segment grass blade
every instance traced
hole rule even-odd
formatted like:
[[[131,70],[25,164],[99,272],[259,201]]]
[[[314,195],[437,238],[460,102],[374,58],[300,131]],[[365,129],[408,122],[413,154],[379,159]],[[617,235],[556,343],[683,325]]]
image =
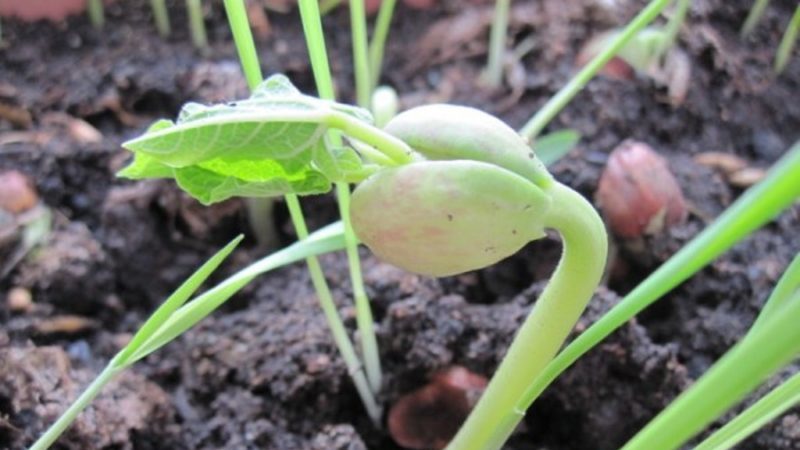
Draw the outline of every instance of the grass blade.
[[[790,408],[800,403],[800,373],[797,373],[774,389],[695,447],[694,450],[728,450],[783,413]]]
[[[683,393],[623,447],[623,450],[665,450],[677,448],[753,390],[764,380],[800,354],[800,327],[796,326],[800,318],[800,292],[791,299],[780,315],[772,317],[756,333],[747,336],[728,352],[688,390]]]
[[[151,353],[183,333],[212,312],[253,279],[257,276],[271,270],[320,254],[343,249],[345,245],[344,233],[340,221],[316,232],[305,239],[270,255],[243,269],[174,312],[130,357],[131,362],[138,360]]]
[[[128,358],[165,323],[174,312],[185,303],[200,286],[218,267],[237,246],[243,240],[243,235],[239,235],[207,261],[198,269],[171,294],[140,328],[129,343],[113,361],[121,366],[128,366]]]

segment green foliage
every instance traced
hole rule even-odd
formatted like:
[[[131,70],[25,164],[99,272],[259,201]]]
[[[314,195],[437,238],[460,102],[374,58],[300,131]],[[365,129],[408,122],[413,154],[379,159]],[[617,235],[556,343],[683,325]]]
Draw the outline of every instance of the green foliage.
[[[156,178],[174,178],[181,188],[204,204],[215,203],[234,196],[253,197],[272,197],[291,193],[300,195],[319,194],[331,191],[331,181],[362,179],[367,174],[357,153],[339,148],[332,150],[322,137],[333,121],[344,116],[369,124],[372,120],[371,115],[363,109],[302,95],[283,75],[274,75],[259,85],[249,99],[232,103],[207,106],[191,102],[183,107],[176,122],[161,120],[152,125],[144,135],[122,145],[136,154],[133,163],[119,172],[119,176],[135,179]]]
[[[581,134],[577,130],[569,129],[563,129],[546,134],[539,137],[532,143],[532,147],[537,157],[545,166],[549,166],[555,163],[577,146],[581,138]]]

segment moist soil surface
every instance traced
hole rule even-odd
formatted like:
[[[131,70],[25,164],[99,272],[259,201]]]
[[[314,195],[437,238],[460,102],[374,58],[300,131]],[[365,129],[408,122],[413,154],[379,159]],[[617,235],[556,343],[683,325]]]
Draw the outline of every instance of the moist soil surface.
[[[247,96],[221,3],[205,2],[210,48],[201,53],[192,47],[181,2],[168,1],[174,33],[165,41],[155,33],[148,1],[128,0],[106,5],[106,29],[97,32],[82,15],[58,24],[3,19],[3,43],[0,49],[0,171],[17,170],[32,178],[42,207],[53,214],[53,229],[42,244],[15,265],[21,240],[12,232],[0,245],[0,448],[24,449],[62,412],[169,292],[210,255],[238,233],[250,234],[242,200],[203,207],[165,181],[129,182],[113,175],[130,158],[119,143],[140,134],[156,118],[173,118],[184,101],[219,102]],[[56,444],[57,449],[397,449],[389,435],[369,423],[331,338],[304,267],[298,264],[260,277],[194,329],[117,378]],[[577,148],[551,168],[557,178],[591,199],[610,151],[627,138],[646,142],[667,159],[690,205],[688,221],[635,241],[613,238],[608,274],[576,330],[585,328],[700,231],[738,197],[752,180],[733,178],[695,159],[700,153],[719,152],[741,159],[752,174],[769,167],[800,137],[800,58],[796,53],[781,77],[771,71],[773,56],[796,2],[772,1],[763,20],[749,38],[737,35],[752,1],[695,0],[678,41],[691,69],[685,95],[675,96],[649,77],[595,78],[548,129],[574,128],[584,136]],[[800,248],[800,207],[795,205],[611,336],[563,375],[534,405],[506,449],[615,449],[627,440],[744,335],[783,270]],[[596,33],[626,23],[644,4],[638,1],[514,1],[508,37],[508,54],[503,88],[491,90],[481,83],[492,2],[443,0],[424,12],[399,5],[387,49],[383,82],[397,88],[403,108],[436,101],[478,106],[518,128],[571,77],[580,46]],[[535,242],[493,268],[437,280],[405,273],[362,252],[367,289],[373,305],[386,381],[379,400],[386,406],[419,387],[437,370],[457,364],[489,377],[557,262],[561,246],[555,238]],[[261,23],[257,44],[265,73],[285,72],[304,92],[315,92],[297,11],[268,13],[268,27]],[[340,99],[353,101],[347,10],[340,7],[325,18],[331,62]],[[800,410],[794,408],[743,443],[741,449],[800,449]],[[334,253],[321,259],[347,327],[356,328],[346,257]],[[337,220],[334,199],[322,196],[303,200],[311,227]],[[212,279],[217,281],[265,253],[249,238]],[[285,207],[279,203],[273,218],[283,246],[295,240]],[[800,367],[797,363],[771,380],[761,393]],[[0,223],[8,229],[8,212]]]

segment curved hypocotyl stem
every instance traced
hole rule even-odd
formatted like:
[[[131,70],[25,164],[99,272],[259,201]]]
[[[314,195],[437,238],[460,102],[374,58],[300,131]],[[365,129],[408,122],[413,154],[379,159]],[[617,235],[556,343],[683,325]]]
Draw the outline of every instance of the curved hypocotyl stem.
[[[482,450],[499,449],[524,415],[524,411],[518,410],[517,405],[526,388],[556,354],[584,309],[600,280],[606,261],[607,239],[603,224],[594,208],[581,196],[566,186],[556,183],[548,191],[554,203],[545,219],[546,226],[560,232],[564,246],[561,260],[550,281],[512,343],[507,353],[485,392],[464,425],[447,448],[451,450]]]

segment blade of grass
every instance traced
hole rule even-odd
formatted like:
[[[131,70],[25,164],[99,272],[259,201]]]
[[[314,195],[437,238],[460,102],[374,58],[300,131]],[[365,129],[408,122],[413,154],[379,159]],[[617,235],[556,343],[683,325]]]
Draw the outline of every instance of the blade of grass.
[[[160,36],[164,38],[168,37],[171,31],[170,26],[168,11],[166,7],[166,0],[151,0],[151,8],[153,12],[155,24]]]
[[[769,3],[769,0],[756,0],[751,8],[739,34],[744,37],[751,33],[762,17]]]
[[[796,373],[722,427],[695,447],[694,450],[728,450],[777,417],[796,405],[800,404],[800,373]]]
[[[344,245],[341,223],[335,223],[333,229],[324,229],[282,250],[269,255],[232,276],[179,309],[132,355],[131,359],[137,360],[156,350],[187,330],[212,312],[255,277],[261,274],[300,260],[312,258],[316,255],[342,249]]]
[[[782,38],[777,51],[774,66],[774,71],[779,74],[784,70],[790,58],[793,49],[796,43],[800,29],[800,6],[799,4],[793,15],[789,25]]]
[[[195,47],[199,49],[206,49],[208,45],[201,0],[186,0],[186,8],[189,19],[191,37]]]
[[[49,448],[111,380],[116,375],[143,357],[169,342],[168,335],[173,339],[213,311],[238,290],[257,275],[308,257],[342,249],[345,245],[344,232],[341,222],[337,222],[321,229],[314,233],[305,241],[297,243],[281,251],[268,256],[241,270],[190,303],[177,310],[167,319],[163,321],[164,311],[174,309],[177,305],[199,280],[196,276],[200,273],[207,276],[211,269],[210,265],[218,265],[220,259],[238,243],[239,237],[215,255],[173,293],[161,307],[144,324],[161,323],[157,329],[148,326],[152,331],[149,336],[140,330],[128,346],[117,354],[87,388],[29,449],[32,450],[44,450]],[[135,352],[129,352],[128,348],[136,347]],[[135,344],[142,338],[146,338],[143,343]]]
[[[384,55],[385,45],[388,35],[396,3],[396,0],[382,0],[380,8],[374,26],[372,39],[369,46],[369,69],[371,77],[371,89],[374,90],[378,85],[382,69]]]
[[[675,10],[670,18],[664,28],[664,36],[659,47],[659,55],[663,55],[674,43],[677,37],[681,27],[685,20],[688,11],[690,0],[676,0],[676,5]]]
[[[496,0],[493,20],[490,35],[488,58],[486,72],[486,77],[487,81],[491,87],[496,88],[500,86],[502,77],[503,61],[508,24],[508,18],[510,6],[510,0]]]
[[[176,310],[183,305],[200,286],[218,267],[237,246],[244,237],[240,235],[233,240],[209,259],[187,279],[161,305],[139,329],[128,344],[121,350],[115,361],[120,365],[127,365],[128,357],[139,349],[146,340],[163,325]]]
[[[800,255],[797,255],[784,272],[773,290],[755,321],[748,332],[752,333],[761,328],[765,322],[781,311],[793,293],[800,289]]]
[[[335,342],[348,368],[349,372],[368,414],[376,425],[380,423],[381,412],[361,363],[350,340],[323,274],[320,264],[316,258],[308,258],[306,262],[319,300]],[[224,4],[230,21],[242,65],[251,88],[252,89],[259,84],[262,78],[254,43],[249,25],[243,0],[225,0]],[[300,240],[305,239],[308,235],[307,227],[297,195],[287,195],[285,199],[296,231]],[[348,250],[358,244],[353,244],[354,235],[351,230],[352,238],[346,238]],[[332,83],[324,93],[328,98],[333,98]],[[301,15],[304,3],[300,2]],[[324,98],[322,88],[319,95]],[[344,225],[346,237],[348,227]],[[315,60],[311,51],[312,63]],[[327,70],[327,57],[324,61]],[[314,8],[318,6],[314,1]],[[317,9],[316,16],[320,16]],[[321,25],[319,31],[321,37]]]
[[[796,293],[786,305],[781,314],[771,317],[758,332],[748,335],[728,352],[688,390],[683,393],[624,446],[622,450],[666,450],[678,448],[693,436],[748,394],[767,378],[800,354],[800,327],[796,326],[800,318],[800,293]]]
[[[800,171],[800,141],[784,157],[775,164],[763,181],[748,190],[710,225],[621,300],[618,304],[580,335],[551,361],[539,377],[532,383],[519,403],[521,410],[526,410],[548,385],[585,353],[634,316],[701,269],[738,242],[771,220],[800,197],[800,185],[797,181],[797,175]]]
[[[521,135],[531,141],[535,138],[556,115],[561,112],[594,76],[601,69],[624,47],[626,43],[653,20],[657,17],[660,12],[669,4],[671,0],[653,0],[628,24],[620,35],[605,49],[594,58],[544,105],[523,127],[520,131]]]

